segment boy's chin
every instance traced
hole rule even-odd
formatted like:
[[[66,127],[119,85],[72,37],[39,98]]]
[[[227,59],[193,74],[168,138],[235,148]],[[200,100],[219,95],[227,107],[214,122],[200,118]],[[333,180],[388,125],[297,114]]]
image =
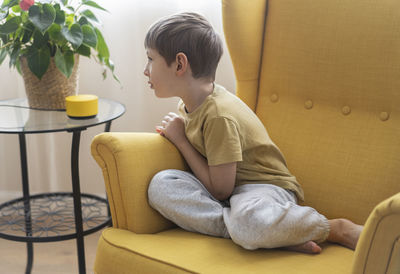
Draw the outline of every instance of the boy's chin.
[[[163,98],[163,96],[155,90],[154,91],[154,95],[158,98]]]
[[[154,92],[154,93],[157,98],[168,98],[171,96],[168,96],[159,92],[158,93],[155,89]]]

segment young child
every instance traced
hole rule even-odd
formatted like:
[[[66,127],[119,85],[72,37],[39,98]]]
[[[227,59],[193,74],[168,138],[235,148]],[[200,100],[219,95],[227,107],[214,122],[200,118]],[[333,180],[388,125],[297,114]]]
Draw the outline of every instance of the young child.
[[[250,108],[237,97],[229,92],[221,86],[214,84],[216,69],[223,51],[222,41],[205,18],[195,13],[182,13],[163,18],[152,25],[145,39],[148,61],[144,73],[149,79],[150,86],[158,97],[163,98],[176,96],[180,98],[179,109],[180,115],[169,113],[155,130],[174,144],[181,153],[190,167],[192,173],[176,170],[165,170],[155,175],[150,184],[148,192],[150,205],[167,218],[186,230],[219,237],[231,238],[237,244],[247,249],[284,247],[290,250],[308,253],[318,253],[322,251],[318,244],[326,240],[341,244],[354,250],[363,227],[344,219],[328,220],[313,208],[297,205],[297,200],[303,200],[303,192],[295,177],[288,171],[284,157],[278,148],[272,141],[262,123]]]

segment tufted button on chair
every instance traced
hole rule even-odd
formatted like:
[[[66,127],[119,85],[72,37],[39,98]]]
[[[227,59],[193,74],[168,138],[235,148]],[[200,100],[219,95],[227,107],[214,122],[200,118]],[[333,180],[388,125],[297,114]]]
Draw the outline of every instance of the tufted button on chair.
[[[315,208],[329,218],[345,217],[365,226],[355,251],[330,243],[323,244],[323,252],[318,255],[309,255],[280,250],[246,250],[229,240],[187,232],[173,225],[150,207],[147,200],[147,187],[154,173],[169,168],[186,169],[185,163],[174,146],[159,135],[150,133],[103,133],[92,141],[92,153],[103,172],[114,226],[104,230],[98,244],[95,266],[96,273],[272,273],[319,273],[363,273],[367,274],[400,273],[400,23],[400,0],[252,0],[222,0],[224,29],[237,80],[237,94],[254,110],[286,157],[289,168],[303,186],[307,204]]]

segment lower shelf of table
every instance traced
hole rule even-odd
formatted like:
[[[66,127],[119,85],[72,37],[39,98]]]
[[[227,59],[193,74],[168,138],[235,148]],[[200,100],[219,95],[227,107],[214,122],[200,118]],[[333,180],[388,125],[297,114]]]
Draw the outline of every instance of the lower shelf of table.
[[[23,198],[12,200],[0,205],[0,238],[16,241],[27,242],[47,242],[67,240],[77,238],[75,226],[74,207],[72,193],[61,192],[59,193],[47,193],[34,195],[30,196],[30,212],[25,213],[26,209]],[[83,234],[87,235],[95,232],[110,224],[112,219],[108,216],[108,209],[106,199],[94,195],[81,193],[81,198],[82,210]]]

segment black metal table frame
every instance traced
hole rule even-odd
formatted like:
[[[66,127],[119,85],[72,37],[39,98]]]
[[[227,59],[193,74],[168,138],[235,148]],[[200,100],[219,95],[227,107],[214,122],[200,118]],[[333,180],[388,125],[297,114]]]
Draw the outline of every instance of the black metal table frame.
[[[87,129],[87,127],[81,127],[72,129],[58,130],[59,131],[63,131],[72,132],[71,161],[72,189],[74,208],[75,223],[76,233],[65,236],[41,237],[32,237],[31,216],[30,201],[32,198],[39,197],[46,194],[35,195],[31,196],[29,190],[28,168],[25,135],[35,133],[44,133],[48,131],[41,131],[25,133],[24,132],[18,133],[19,137],[20,156],[22,179],[22,183],[23,197],[21,198],[10,201],[4,204],[15,202],[22,199],[24,203],[24,209],[26,232],[26,237],[12,236],[0,233],[0,237],[10,240],[26,242],[27,244],[27,258],[26,273],[31,273],[33,262],[33,242],[46,242],[67,240],[76,238],[77,244],[78,261],[79,267],[79,273],[86,273],[85,262],[84,240],[84,236],[99,230],[104,227],[111,224],[111,218],[109,217],[107,221],[101,224],[96,227],[86,231],[83,230],[82,212],[81,201],[81,196],[87,196],[107,203],[106,199],[94,195],[84,194],[80,192],[79,165],[79,149],[81,132]],[[105,124],[105,132],[109,132],[111,127],[112,119]],[[65,196],[68,193],[58,193]]]

